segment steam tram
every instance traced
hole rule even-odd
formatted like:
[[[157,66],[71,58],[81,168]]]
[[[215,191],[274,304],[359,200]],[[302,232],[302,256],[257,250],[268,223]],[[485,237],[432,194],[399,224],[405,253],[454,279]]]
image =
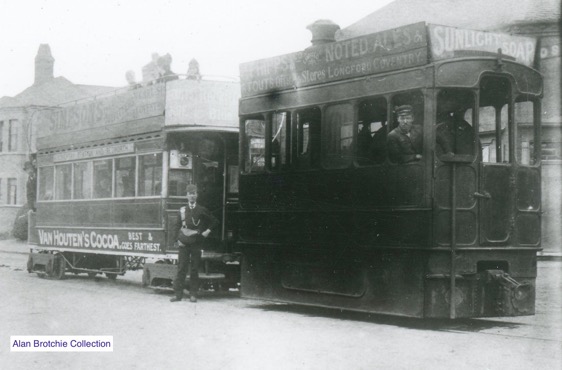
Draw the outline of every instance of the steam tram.
[[[38,138],[37,142],[38,190],[37,210],[30,218],[29,240],[33,248],[29,257],[28,271],[56,279],[62,278],[66,273],[86,273],[92,277],[102,273],[112,280],[130,270],[143,269],[143,284],[155,287],[170,287],[176,271],[177,251],[169,226],[175,224],[179,208],[186,203],[186,186],[193,183],[199,186],[199,199],[221,222],[221,228],[213,232],[206,241],[200,274],[202,280],[223,287],[236,287],[239,281],[239,258],[231,249],[229,222],[226,216],[228,207],[236,207],[238,187],[238,132],[237,103],[240,91],[238,82],[177,79],[119,91],[112,94],[41,111],[37,116]]]
[[[542,77],[534,68],[535,39],[420,23],[340,41],[322,41],[334,25],[320,22],[311,25],[313,45],[301,52],[241,64],[240,139],[240,206],[236,218],[238,233],[237,247],[242,251],[241,296],[249,298],[423,318],[450,318],[531,315],[535,310],[536,254],[541,244],[541,156],[540,103],[543,90]],[[408,136],[419,159],[401,160],[391,154],[386,139],[398,125],[395,107],[406,105],[412,109],[414,121]]]

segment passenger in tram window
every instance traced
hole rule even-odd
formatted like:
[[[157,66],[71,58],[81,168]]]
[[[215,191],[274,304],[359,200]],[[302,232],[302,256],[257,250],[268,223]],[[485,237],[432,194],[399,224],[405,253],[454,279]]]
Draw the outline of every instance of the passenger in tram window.
[[[95,196],[97,198],[107,198],[111,197],[111,183],[108,177],[104,176],[102,176],[99,181],[96,187]]]
[[[439,158],[453,157],[455,155],[474,155],[474,132],[472,127],[467,121],[462,118],[462,114],[449,112],[441,114],[438,118],[438,123],[436,127],[436,153]]]
[[[183,297],[184,283],[188,270],[190,271],[190,302],[197,302],[197,298],[199,286],[199,277],[198,273],[204,241],[215,228],[219,225],[219,221],[204,207],[197,203],[198,194],[196,185],[191,184],[187,186],[187,194],[188,204],[180,209],[176,223],[171,235],[175,235],[175,239],[179,248],[178,259],[178,269],[174,284],[175,297],[169,300],[173,302],[181,301]]]
[[[372,138],[371,133],[370,123],[363,123],[357,135],[357,139],[358,155],[361,158],[368,158],[369,149],[371,145]]]
[[[370,154],[373,161],[377,163],[381,163],[385,161],[387,156],[387,126],[386,121],[382,121],[381,126],[373,135],[370,147]]]
[[[388,134],[387,140],[388,154],[391,161],[395,163],[405,163],[418,161],[422,158],[421,151],[421,125],[414,125],[414,116],[412,106],[408,105],[403,105],[395,108],[395,112],[398,118],[398,126]]]

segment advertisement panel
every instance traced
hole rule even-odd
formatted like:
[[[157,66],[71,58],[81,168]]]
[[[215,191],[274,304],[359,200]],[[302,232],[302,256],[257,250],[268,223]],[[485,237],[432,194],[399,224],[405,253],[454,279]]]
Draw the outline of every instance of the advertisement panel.
[[[514,36],[506,34],[464,29],[430,24],[428,27],[432,60],[440,60],[463,56],[470,56],[470,52],[485,52],[497,54],[500,48],[503,54],[512,57],[518,62],[527,66],[533,66],[535,55],[537,40],[533,38],[520,36]]]
[[[113,229],[85,229],[55,228],[47,228],[37,227],[36,232],[29,241],[39,246],[60,248],[61,249],[78,249],[92,251],[97,253],[110,252],[115,252],[136,254],[161,254],[166,252],[164,231],[158,230],[149,231],[139,230]]]
[[[164,115],[165,84],[161,83],[124,92],[120,92],[113,95],[100,97],[76,102],[71,105],[38,111],[34,118],[34,123],[38,129],[37,137],[41,138],[92,129],[105,127],[126,122]]]
[[[309,47],[302,51],[294,53],[257,61],[241,64],[240,69],[242,96],[250,96],[263,93],[306,86],[418,66],[428,63],[426,25],[422,22],[351,39]]]
[[[238,127],[238,101],[240,97],[240,86],[238,82],[187,80],[172,81],[167,83],[165,110],[166,108],[165,123],[166,126],[180,125],[200,125],[222,127]]]

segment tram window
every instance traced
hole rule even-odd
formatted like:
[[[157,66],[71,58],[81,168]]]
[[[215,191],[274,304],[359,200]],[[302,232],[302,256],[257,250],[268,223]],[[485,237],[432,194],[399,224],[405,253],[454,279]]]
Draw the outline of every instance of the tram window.
[[[64,165],[59,165],[55,166],[55,200],[64,200],[71,199],[71,164],[66,164]]]
[[[169,177],[168,192],[170,196],[178,196],[185,197],[187,189],[187,185],[193,183],[193,175],[191,170],[170,170]]]
[[[302,110],[296,112],[296,154],[295,163],[298,168],[302,169],[306,169],[317,166],[319,155],[319,139],[321,116],[320,108],[313,108]]]
[[[534,118],[535,106],[534,102],[522,98],[517,100],[514,107],[515,117],[515,121],[517,125],[517,132],[518,136],[516,140],[517,145],[516,156],[518,163],[525,165],[532,165],[536,164],[536,161],[533,148],[534,138]]]
[[[435,134],[436,139],[435,152],[438,157],[443,160],[465,157],[469,159],[474,156],[476,136],[472,124],[472,116],[475,105],[475,96],[471,91],[450,89],[440,91],[437,98],[437,112]]]
[[[507,79],[498,77],[485,77],[481,79],[480,88],[479,136],[482,143],[483,151],[482,158],[483,162],[496,163],[506,163],[510,161],[510,155],[509,140],[510,130],[508,122],[509,118],[509,105],[511,97],[511,85]]]
[[[421,158],[423,143],[424,102],[423,95],[419,90],[414,92],[398,94],[392,98],[392,104],[394,108],[392,119],[391,131],[387,138],[388,155],[390,160],[395,163],[405,163],[419,161]],[[403,127],[399,127],[399,116],[397,113],[406,111],[405,109],[411,110],[412,116],[400,120],[411,121],[411,127],[408,132],[408,125],[404,125]]]
[[[131,156],[132,157],[116,158],[115,161],[115,197],[135,197],[135,187],[136,165],[136,158]]]
[[[347,167],[352,163],[353,157],[353,131],[354,127],[353,116],[353,106],[350,104],[332,105],[327,107],[325,113],[325,124],[322,133],[323,152],[322,165],[326,168],[343,168]]]
[[[265,120],[257,119],[250,119],[245,121],[245,146],[244,150],[245,160],[245,172],[261,172],[265,171]]]
[[[50,166],[48,167],[39,167],[39,192],[38,196],[39,200],[53,200],[54,171],[54,167]]]
[[[112,181],[113,163],[111,159],[105,160],[93,161],[93,171],[94,193],[94,198],[110,198],[112,193]]]
[[[277,112],[272,115],[271,128],[271,155],[270,166],[272,170],[278,170],[282,168],[286,165],[287,157],[287,128],[290,123],[290,114],[286,112]]]
[[[73,199],[91,199],[92,182],[91,184],[92,176],[92,162],[79,162],[73,164],[74,168],[74,172],[73,174],[74,180]]]
[[[357,133],[357,161],[359,165],[367,165],[384,162],[387,156],[386,142],[387,134],[387,101],[383,97],[362,102],[359,106]]]
[[[138,157],[139,159],[139,172],[138,195],[141,196],[156,196],[161,194],[162,172],[162,153],[156,153],[154,154],[142,155]]]

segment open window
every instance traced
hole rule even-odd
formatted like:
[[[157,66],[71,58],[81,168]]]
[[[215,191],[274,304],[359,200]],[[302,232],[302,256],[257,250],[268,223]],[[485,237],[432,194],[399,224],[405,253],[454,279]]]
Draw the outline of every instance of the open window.
[[[475,156],[480,150],[477,136],[473,126],[475,106],[475,96],[473,92],[468,90],[452,89],[444,89],[439,92],[437,98],[437,112],[435,132],[435,153],[439,159],[446,162],[451,161],[472,162]]]
[[[358,115],[357,136],[357,151],[356,160],[359,165],[369,165],[383,163],[387,157],[387,148],[386,143],[388,131],[387,118],[387,100],[384,98],[373,98],[359,103]]]
[[[320,135],[321,113],[320,109],[316,107],[296,111],[296,117],[295,128],[296,134],[296,148],[295,163],[297,168],[304,169],[314,168],[318,166],[320,155]]]
[[[272,115],[270,134],[270,153],[269,166],[272,171],[276,171],[285,168],[288,160],[288,149],[289,145],[288,138],[288,127],[290,127],[290,112],[277,112]]]
[[[354,127],[353,112],[353,107],[350,103],[332,105],[328,106],[325,111],[325,123],[322,132],[323,139],[322,164],[324,168],[344,168],[349,167],[353,160],[353,131]]]
[[[261,118],[255,118],[251,119],[244,120],[244,130],[245,138],[244,142],[245,146],[243,150],[245,171],[249,173],[264,172],[265,170],[265,120]]]
[[[511,86],[509,82],[506,78],[491,76],[487,76],[482,78],[480,86],[479,119],[479,136],[482,146],[482,161],[486,163],[507,163],[511,161],[510,145],[511,139],[511,128],[509,122],[513,120],[510,116]]]
[[[395,94],[392,99],[392,103],[393,109],[391,123],[390,132],[387,138],[387,144],[388,156],[391,162],[396,163],[412,163],[420,160],[423,147],[424,98],[421,91],[414,91],[406,93]],[[398,113],[403,111],[406,106],[411,112],[411,116],[404,121],[410,121],[410,125],[399,125],[399,121],[403,119]]]

